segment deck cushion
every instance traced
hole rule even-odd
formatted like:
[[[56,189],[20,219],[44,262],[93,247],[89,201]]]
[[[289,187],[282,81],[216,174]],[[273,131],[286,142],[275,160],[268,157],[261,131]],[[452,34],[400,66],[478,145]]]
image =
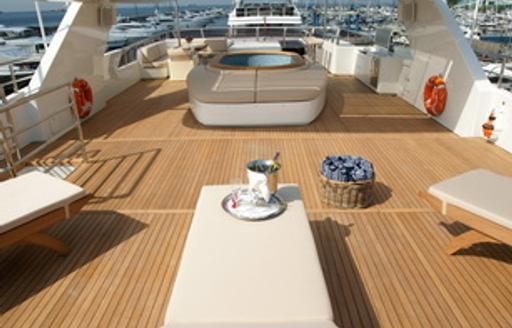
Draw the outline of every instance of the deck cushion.
[[[0,234],[28,222],[54,210],[62,207],[85,196],[86,192],[80,187],[65,181],[40,172],[31,172],[26,174],[0,183]]]
[[[327,73],[320,65],[314,64],[302,68],[273,71],[259,70],[221,70],[204,66],[200,66],[193,69],[188,76],[187,82],[190,98],[205,103],[271,103],[309,101],[316,99],[326,92],[327,82]]]
[[[262,323],[196,323],[188,323],[180,324],[164,325],[164,328],[338,328],[332,321],[328,320],[323,320],[321,321],[297,322]]]
[[[190,98],[206,103],[252,103],[255,99],[255,93],[254,89],[256,72],[252,71],[222,71],[210,68],[206,66],[197,66],[189,74],[187,78],[188,89]]]
[[[309,101],[315,99],[326,92],[327,82],[327,74],[324,68],[318,64],[309,64],[304,67],[293,69],[288,69],[275,71],[269,70],[259,70],[257,74],[256,93],[256,102],[280,102]]]
[[[446,180],[431,186],[428,190],[429,193],[437,197],[447,203],[461,208],[491,221],[502,226],[512,229],[512,202],[510,201],[512,193],[512,178],[499,175],[490,171],[482,169],[477,169]]]
[[[280,216],[271,220],[256,222],[241,221],[233,218],[221,208],[221,200],[232,191],[233,186],[206,186],[202,189],[186,242],[164,322],[171,327],[214,327],[331,328],[332,314],[329,297],[316,250],[315,244],[298,187],[294,185],[281,185],[277,193],[288,203],[288,209]]]

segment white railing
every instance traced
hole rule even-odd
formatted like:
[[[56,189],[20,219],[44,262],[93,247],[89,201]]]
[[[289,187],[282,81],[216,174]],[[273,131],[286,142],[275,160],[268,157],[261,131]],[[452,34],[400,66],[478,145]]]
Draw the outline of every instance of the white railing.
[[[308,27],[301,26],[299,27],[238,27],[234,28],[226,27],[183,28],[183,29],[164,32],[135,42],[122,48],[111,50],[106,54],[118,53],[119,58],[118,69],[137,60],[138,49],[151,43],[166,39],[177,39],[179,34],[183,40],[188,37],[195,38],[202,38],[225,37],[231,39],[241,38],[274,39],[285,41],[289,39],[296,39],[310,36],[314,36],[325,39],[338,40],[341,38],[349,38],[353,40],[362,39],[362,36],[352,32],[343,31],[338,28]],[[373,42],[369,40],[366,42]]]
[[[7,68],[9,75],[9,80],[0,83],[0,100],[3,105],[7,104],[7,96],[11,93],[17,93],[20,89],[20,84],[25,82],[28,84],[33,74],[28,74],[25,76],[19,77],[17,76],[16,67],[17,64],[21,64],[29,58],[17,58],[17,59],[1,62],[0,63],[0,69]]]
[[[26,133],[33,129],[41,127],[55,117],[66,112],[70,113],[74,121],[70,129],[76,129],[77,135],[77,142],[60,154],[55,162],[51,166],[58,164],[59,160],[67,159],[71,155],[79,151],[83,159],[86,160],[85,144],[80,119],[74,97],[74,90],[71,83],[66,83],[50,89],[39,91],[7,104],[0,107],[0,155],[2,156],[3,167],[0,167],[0,177],[10,176],[14,177],[21,168],[38,154],[61,136],[61,134],[56,134],[23,153],[19,146],[18,139],[21,135]],[[25,105],[62,90],[65,90],[68,96],[67,102],[61,107],[56,109],[50,114],[43,117],[37,121],[23,127],[19,127],[12,121],[13,111],[26,109]],[[4,114],[6,118],[6,124],[1,118]]]

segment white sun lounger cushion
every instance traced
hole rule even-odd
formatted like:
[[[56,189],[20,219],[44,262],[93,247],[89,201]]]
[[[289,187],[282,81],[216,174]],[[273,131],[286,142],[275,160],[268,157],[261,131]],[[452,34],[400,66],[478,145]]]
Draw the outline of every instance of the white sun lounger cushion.
[[[232,191],[233,186],[203,186],[187,238],[164,323],[170,328],[189,327],[229,328],[233,327],[284,328],[334,328],[331,306],[315,244],[298,187],[294,185],[281,185],[278,193],[289,204],[286,212],[275,219],[257,222],[247,222],[234,219],[221,208],[221,200]]]
[[[329,320],[324,321],[296,322],[263,323],[200,323],[178,324],[173,324],[172,328],[338,328],[333,322]],[[170,325],[165,325],[164,328],[172,327]]]
[[[433,185],[429,188],[428,192],[441,200],[446,204],[450,204],[487,219],[499,225],[512,229],[512,178],[502,176],[487,170],[481,169],[477,169],[449,179]]]
[[[87,193],[81,188],[73,184],[40,172],[31,172],[26,174],[0,183],[0,234],[5,232],[39,217],[56,209],[64,207],[81,198]]]

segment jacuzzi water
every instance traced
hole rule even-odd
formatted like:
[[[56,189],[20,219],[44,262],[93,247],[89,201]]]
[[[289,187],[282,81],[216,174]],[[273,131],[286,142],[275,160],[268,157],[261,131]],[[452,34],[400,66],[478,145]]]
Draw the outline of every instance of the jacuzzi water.
[[[223,65],[239,67],[276,67],[283,66],[292,65],[296,63],[296,58],[292,56],[284,54],[275,54],[245,53],[243,54],[237,54],[225,55],[220,59],[219,63]]]

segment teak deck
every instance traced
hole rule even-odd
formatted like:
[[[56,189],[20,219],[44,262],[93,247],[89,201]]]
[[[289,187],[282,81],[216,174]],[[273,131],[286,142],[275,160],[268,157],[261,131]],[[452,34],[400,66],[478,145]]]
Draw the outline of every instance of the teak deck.
[[[109,102],[107,108],[84,124],[90,163],[83,165],[68,179],[83,186],[95,196],[82,214],[53,228],[49,232],[70,245],[73,250],[66,258],[44,249],[28,246],[13,247],[0,252],[0,327],[156,327],[161,326],[184,242],[201,186],[208,184],[239,183],[244,176],[244,164],[251,159],[270,156],[281,150],[283,166],[281,182],[300,184],[328,285],[336,320],[340,327],[510,327],[512,323],[512,247],[498,244],[479,244],[449,257],[442,251],[453,237],[467,230],[462,224],[447,222],[416,195],[434,182],[479,167],[487,168],[512,176],[512,156],[480,139],[461,139],[397,98],[375,95],[353,78],[331,77],[327,107],[319,119],[307,127],[252,129],[211,129],[200,126],[188,110],[185,84],[167,81],[140,82]],[[320,161],[327,154],[359,154],[374,162],[377,172],[377,203],[366,210],[338,210],[325,207],[320,203],[317,175]],[[57,154],[68,143],[63,139],[47,155]]]

